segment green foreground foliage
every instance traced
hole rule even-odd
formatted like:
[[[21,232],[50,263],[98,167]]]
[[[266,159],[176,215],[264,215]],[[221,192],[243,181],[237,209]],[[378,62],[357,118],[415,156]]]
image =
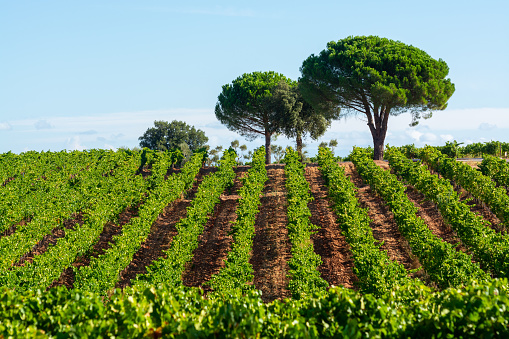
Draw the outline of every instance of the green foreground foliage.
[[[0,337],[9,338],[106,338],[179,337],[283,337],[287,338],[314,337],[374,338],[385,337],[500,337],[509,334],[509,299],[506,279],[480,285],[474,282],[461,289],[452,288],[439,292],[430,292],[425,288],[401,287],[379,298],[338,287],[302,300],[275,301],[266,305],[262,302],[259,292],[249,292],[244,295],[238,294],[227,298],[211,295],[203,297],[199,289],[181,287],[172,288],[161,286],[145,288],[128,288],[122,293],[119,289],[106,301],[101,295],[75,289],[70,291],[61,287],[45,291],[18,292],[4,288],[0,290]]]

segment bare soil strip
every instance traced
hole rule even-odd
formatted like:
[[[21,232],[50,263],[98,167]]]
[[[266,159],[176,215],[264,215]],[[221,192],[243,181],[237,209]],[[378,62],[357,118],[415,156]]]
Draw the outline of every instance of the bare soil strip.
[[[199,173],[190,191],[186,193],[184,199],[180,199],[167,206],[152,226],[148,238],[142,243],[141,247],[133,257],[131,262],[120,274],[120,278],[116,286],[122,288],[131,284],[131,279],[133,279],[139,274],[143,274],[147,272],[146,267],[150,265],[153,261],[164,255],[163,251],[168,249],[173,238],[177,233],[175,225],[178,221],[186,216],[188,207],[197,191],[199,185],[205,175],[215,171],[215,168],[202,168]]]
[[[332,209],[330,202],[327,197],[327,189],[318,167],[316,164],[308,164],[305,173],[306,178],[310,185],[310,189],[314,200],[308,203],[308,207],[312,214],[310,218],[311,223],[321,228],[311,238],[314,245],[315,252],[320,255],[323,262],[318,268],[321,274],[321,277],[331,285],[337,286],[341,285],[347,288],[354,288],[354,284],[358,280],[353,271],[354,263],[350,247],[345,238],[341,233],[341,230],[336,221],[336,217]]]
[[[483,217],[483,218],[491,223],[491,228],[498,232],[505,234],[507,233],[507,229],[503,222],[484,204],[473,199],[472,195],[468,192],[462,188],[458,188],[457,191],[460,197],[460,200],[469,206],[471,211]]]
[[[494,230],[501,233],[505,234],[507,233],[507,229],[503,222],[484,204],[480,202],[477,202],[469,192],[460,186],[452,183],[452,184],[459,197],[461,202],[463,202],[469,206],[471,211],[481,216],[486,220],[490,222],[490,227]],[[431,173],[438,175],[437,171],[430,170]],[[472,168],[476,168],[477,162],[474,166],[470,164]]]
[[[425,196],[410,185],[407,185],[407,189],[405,192],[409,198],[419,210],[417,215],[423,219],[433,234],[439,237],[443,240],[453,245],[460,243],[456,249],[467,253],[466,247],[462,244],[460,239],[448,224],[447,225],[436,206],[432,201],[427,200]]]
[[[233,238],[229,234],[231,227],[231,223],[237,219],[236,210],[238,206],[238,199],[241,197],[236,194],[241,185],[241,178],[246,174],[249,167],[244,166],[236,168],[236,177],[233,186],[225,191],[220,197],[221,202],[215,206],[213,215],[208,221],[204,228],[204,232],[199,236],[199,246],[194,252],[193,260],[188,266],[183,275],[183,283],[185,286],[202,287],[206,292],[211,289],[206,286],[202,286],[206,281],[210,280],[211,276],[219,272],[221,268],[225,266],[224,262],[230,249]]]
[[[72,267],[90,266],[90,259],[105,253],[111,246],[114,243],[113,236],[121,234],[123,225],[127,224],[131,218],[137,216],[138,210],[140,205],[134,207],[125,209],[119,216],[118,223],[108,222],[104,225],[103,230],[97,242],[88,254],[77,258],[71,267],[66,268],[62,273],[60,277],[53,282],[49,287],[50,288],[57,286],[64,285],[68,288],[73,288],[75,279],[75,273]]]
[[[17,226],[21,225],[22,223],[25,224],[26,224],[23,219],[22,221],[9,227],[9,228],[4,231],[0,233],[0,238],[12,235],[13,234],[16,232]]]
[[[10,181],[14,180],[15,177],[11,177],[5,180],[5,182],[0,186],[5,187]]]
[[[15,233],[17,229],[17,226],[25,225],[31,221],[31,218],[26,219],[22,220],[11,226],[3,232],[1,233],[0,234],[0,238],[7,236],[9,236]]]
[[[291,245],[288,238],[288,234],[286,226],[288,221],[286,213],[287,206],[285,182],[284,165],[267,165],[268,179],[265,186],[261,200],[260,210],[255,221],[255,235],[253,241],[253,254],[250,261],[254,269],[254,284],[256,288],[262,292],[262,298],[264,302],[268,302],[278,299],[283,299],[291,296],[287,288],[289,279],[288,274],[289,269],[288,265],[288,261],[291,257]]]
[[[12,266],[23,266],[28,263],[32,262],[35,256],[43,254],[48,249],[50,245],[55,245],[59,238],[63,238],[65,236],[65,229],[71,229],[75,229],[76,224],[83,225],[83,215],[80,213],[75,213],[72,217],[64,221],[64,229],[60,228],[56,228],[52,229],[51,233],[46,235],[27,253],[22,256],[18,262]]]
[[[390,259],[395,260],[404,266],[407,270],[419,268],[421,266],[417,259],[412,254],[407,242],[400,232],[392,213],[386,205],[384,201],[373,192],[368,184],[363,183],[362,179],[356,170],[353,164],[347,162],[340,165],[345,166],[345,172],[358,189],[357,197],[362,207],[368,208],[368,214],[372,221],[370,225],[373,231],[373,235],[376,240],[385,242],[380,249],[386,250]],[[378,160],[376,163],[383,168],[388,168],[388,164]]]
[[[24,220],[21,221],[11,226],[7,229],[4,232],[0,233],[0,238],[7,236],[9,236],[15,233],[17,228],[17,226],[22,225],[26,225],[26,221]]]

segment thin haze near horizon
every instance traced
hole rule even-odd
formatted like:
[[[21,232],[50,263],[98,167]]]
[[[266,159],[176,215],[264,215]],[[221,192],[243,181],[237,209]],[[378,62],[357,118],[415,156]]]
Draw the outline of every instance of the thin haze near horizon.
[[[447,141],[472,142],[495,140],[508,141],[509,127],[509,107],[507,103],[509,70],[509,2],[488,0],[483,2],[447,1],[430,1],[415,3],[404,1],[365,1],[361,3],[337,1],[260,1],[256,2],[238,1],[191,1],[184,4],[161,0],[137,1],[0,1],[0,152],[13,152],[72,149],[138,147],[138,137],[157,120],[181,120],[205,131],[210,146],[227,145],[235,138],[253,148],[263,144],[263,138],[248,143],[236,133],[229,131],[215,119],[214,109],[221,87],[244,73],[273,70],[295,80],[300,76],[299,68],[305,58],[324,49],[329,41],[357,35],[375,35],[401,41],[424,50],[434,58],[446,61],[450,69],[449,76],[457,88],[447,108],[411,129],[409,113],[391,118],[386,142],[392,145],[415,144],[443,144]],[[309,153],[314,154],[320,141],[339,140],[339,155],[346,155],[353,145],[367,146],[372,144],[370,133],[362,116],[335,122],[319,141],[307,140]],[[292,140],[280,137],[274,142],[283,146],[292,145]]]

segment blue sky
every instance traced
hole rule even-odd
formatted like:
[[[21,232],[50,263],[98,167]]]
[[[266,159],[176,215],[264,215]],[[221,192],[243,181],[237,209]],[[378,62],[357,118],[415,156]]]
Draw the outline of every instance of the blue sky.
[[[227,145],[234,139],[245,140],[233,132],[229,131],[216,120],[213,112],[221,86],[248,72],[273,70],[295,80],[300,76],[299,68],[305,58],[324,49],[327,42],[353,35],[377,35],[410,44],[446,61],[450,68],[449,76],[457,87],[446,110],[438,112],[415,128],[409,128],[410,114],[404,114],[389,121],[388,144],[441,144],[454,139],[463,142],[498,140],[509,142],[509,85],[509,2],[504,0],[466,1],[433,0],[420,2],[398,1],[195,1],[181,2],[154,0],[136,1],[12,1],[0,0],[0,152],[14,151],[131,147],[138,146],[138,137],[157,120],[183,120],[205,131],[211,146]],[[336,122],[321,140],[339,139],[339,154],[346,155],[353,145],[366,146],[372,144],[369,130],[360,117]],[[309,141],[309,153],[315,153],[317,142]],[[292,141],[279,137],[276,143],[285,146]],[[263,144],[262,138],[247,144],[253,147]]]

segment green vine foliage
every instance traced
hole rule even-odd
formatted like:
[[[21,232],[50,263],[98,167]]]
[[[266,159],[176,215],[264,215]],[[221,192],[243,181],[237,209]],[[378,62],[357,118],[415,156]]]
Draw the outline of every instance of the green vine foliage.
[[[509,238],[495,231],[489,227],[489,223],[480,216],[472,212],[469,206],[459,200],[459,197],[450,181],[432,174],[420,163],[411,161],[396,149],[388,148],[385,155],[395,173],[411,184],[427,198],[435,203],[444,219],[456,233],[464,244],[472,251],[475,258],[483,267],[499,277],[509,277]]]
[[[417,216],[418,210],[405,194],[405,185],[399,181],[395,175],[378,167],[369,157],[369,153],[360,148],[355,148],[350,156],[361,176],[385,202],[392,212],[401,233],[408,242],[413,254],[418,257],[421,264],[432,281],[442,288],[460,286],[469,283],[474,280],[483,281],[489,280],[489,276],[480,268],[478,263],[473,263],[470,255],[460,251],[456,251],[453,246],[432,233],[424,221]]]
[[[185,268],[186,263],[193,259],[193,251],[198,247],[198,237],[203,231],[205,225],[213,211],[214,207],[220,200],[219,198],[221,194],[227,187],[232,185],[235,177],[234,167],[236,167],[236,153],[232,150],[226,150],[223,155],[218,171],[205,177],[199,187],[196,195],[187,210],[187,214],[186,218],[180,220],[175,226],[178,233],[173,239],[169,248],[166,252],[166,257],[156,260],[147,269],[147,273],[137,277],[133,284],[145,286],[155,285],[160,283],[164,283],[170,286],[179,286],[183,283],[181,279]]]
[[[4,254],[0,257],[0,271],[9,267],[17,261],[54,228],[64,229],[64,221],[74,214],[87,209],[97,203],[98,199],[108,193],[111,187],[110,183],[119,172],[126,171],[122,167],[128,162],[136,161],[136,157],[122,151],[116,152],[104,151],[102,152],[75,152],[68,154],[64,152],[53,154],[54,164],[48,167],[54,170],[44,171],[34,168],[30,168],[33,175],[27,174],[28,180],[22,179],[8,184],[0,193],[0,231],[4,232],[12,225],[17,224],[15,233],[0,238],[0,253]],[[137,168],[132,167],[123,175],[133,176]],[[15,199],[11,194],[20,194]],[[41,164],[36,161],[34,165]]]
[[[304,174],[304,166],[300,161],[299,153],[288,147],[284,158],[285,168],[287,196],[288,204],[287,210],[288,224],[288,236],[292,245],[291,251],[292,257],[289,262],[291,278],[288,285],[289,289],[292,293],[293,298],[302,298],[310,295],[314,292],[320,291],[328,287],[328,283],[320,277],[320,272],[316,269],[322,262],[320,256],[315,253],[310,237],[313,232],[317,227],[309,222],[309,218],[311,213],[307,205],[313,199],[310,193],[309,184],[306,180]]]
[[[247,174],[242,180],[242,186],[239,190],[240,201],[236,212],[237,218],[232,227],[231,234],[233,237],[233,242],[232,247],[225,261],[225,267],[220,270],[218,274],[212,276],[210,280],[207,284],[217,293],[223,295],[234,295],[235,291],[239,290],[243,293],[254,289],[253,282],[253,268],[249,261],[251,257],[256,217],[259,211],[260,199],[265,183],[268,179],[265,164],[265,147],[260,147],[254,152],[250,168]]]
[[[447,179],[441,178],[429,172],[426,167],[407,159],[404,155],[395,149],[389,148],[386,154],[392,169],[399,175],[436,204],[446,222],[450,225],[465,245],[469,247],[477,261],[486,269],[490,271],[497,277],[509,277],[509,238],[489,227],[489,222],[471,211],[469,206],[461,201],[452,184]]]
[[[504,159],[489,155],[484,155],[483,161],[478,165],[479,170],[481,171],[483,175],[490,177],[497,184],[506,188],[509,188],[509,163]]]
[[[0,288],[0,336],[7,338],[111,338],[210,337],[233,338],[245,337],[262,338],[322,338],[326,337],[343,338],[405,338],[424,337],[428,338],[505,337],[509,335],[509,299],[508,282],[504,279],[482,284],[471,283],[461,289],[455,288],[432,292],[427,289],[410,286],[399,287],[392,293],[378,298],[371,294],[362,294],[355,291],[338,287],[312,295],[308,298],[297,300],[276,301],[266,304],[261,300],[259,292],[252,291],[227,298],[205,298],[199,288],[176,288],[166,285],[127,288],[123,293],[119,290],[105,300],[102,295],[76,289],[68,290],[62,287],[45,290],[22,291]]]
[[[218,171],[204,179],[185,219],[177,226],[179,232],[165,258],[158,261],[130,287],[120,290],[111,288],[118,277],[118,271],[145,236],[151,220],[165,204],[191,185],[201,164],[198,154],[181,169],[180,173],[166,178],[167,169],[179,158],[168,152],[144,152],[92,150],[84,152],[28,152],[22,155],[0,154],[0,228],[3,232],[25,217],[29,223],[17,226],[15,233],[1,235],[0,244],[0,338],[145,338],[176,337],[333,338],[494,337],[509,337],[509,285],[507,279],[492,279],[471,262],[472,258],[441,242],[427,233],[404,197],[402,183],[376,166],[361,149],[350,155],[365,178],[390,206],[403,233],[430,276],[444,290],[432,289],[409,277],[396,263],[390,261],[369,234],[369,219],[356,201],[354,188],[327,153],[320,150],[321,167],[340,225],[352,248],[361,292],[336,286],[329,289],[320,280],[309,237],[314,230],[308,219],[309,186],[302,180],[303,168],[289,150],[286,173],[288,182],[289,214],[292,245],[303,252],[295,252],[291,268],[294,299],[264,303],[259,292],[252,287],[252,268],[249,264],[249,253],[252,249],[253,223],[266,177],[262,148],[257,154],[239,192],[238,219],[231,229],[235,240],[223,271],[218,274],[214,291],[205,297],[200,289],[181,286],[182,270],[192,257],[200,233],[221,192],[233,182],[236,155],[228,150],[224,155]],[[455,205],[451,188],[423,167],[412,164],[394,153],[393,168],[409,182],[414,177],[423,176],[414,183],[421,188],[450,214],[448,221],[461,233],[469,234],[469,246],[478,262],[496,276],[506,276],[506,248],[498,233],[490,231],[486,224],[470,222],[469,213],[454,215],[460,209]],[[98,265],[91,262],[91,270],[76,271],[76,287],[69,290],[65,287],[47,288],[80,256],[88,255],[107,222],[116,222],[120,213],[129,207],[140,204],[139,218],[133,218],[102,258],[106,264]],[[83,214],[83,224],[77,224],[45,252],[22,265],[12,265],[28,245],[45,235],[40,231],[46,227],[58,227],[77,210]],[[152,174],[144,179],[139,170],[150,167]],[[444,169],[456,168],[444,161],[439,162]],[[90,272],[92,278],[89,284],[82,284]]]
[[[358,284],[362,292],[382,296],[394,290],[396,286],[405,285],[417,285],[422,289],[422,282],[409,278],[406,269],[396,261],[391,261],[386,252],[380,249],[381,244],[374,238],[370,224],[371,220],[368,215],[367,210],[360,207],[356,194],[356,187],[344,173],[344,168],[338,165],[332,152],[327,148],[319,148],[318,155],[318,162],[328,190],[328,196],[332,203],[339,226],[349,245],[354,258],[354,272],[358,278]]]
[[[497,187],[496,183],[491,178],[472,168],[467,164],[449,158],[433,147],[427,146],[421,150],[420,155],[421,159],[430,167],[448,179],[453,181],[472,194],[473,197],[486,204],[496,216],[506,223],[509,223],[509,197],[504,187]]]
[[[13,266],[6,270],[0,272],[0,284],[20,289],[39,288],[46,288],[61,275],[62,271],[73,263],[77,257],[86,254],[96,242],[106,223],[110,221],[115,222],[121,212],[144,199],[148,182],[136,173],[140,163],[140,153],[133,153],[123,152],[125,156],[116,168],[105,176],[96,176],[82,188],[89,196],[86,207],[82,210],[83,216],[83,224],[78,224],[71,230],[66,230],[64,237],[59,239],[56,244],[40,255],[34,257],[33,261],[22,266]],[[28,233],[15,232],[33,239],[37,237],[43,238],[44,234],[37,235],[34,233],[42,231],[32,226]],[[9,256],[3,253],[2,258],[4,264]],[[27,246],[23,243],[18,243],[18,247]],[[15,252],[15,248],[11,248],[11,252]]]
[[[156,187],[149,192],[144,204],[139,207],[138,216],[131,219],[127,224],[123,225],[121,234],[114,237],[111,247],[104,254],[90,258],[90,264],[79,268],[75,268],[75,281],[74,286],[83,289],[105,294],[114,287],[119,278],[119,273],[131,262],[134,255],[139,249],[148,236],[152,225],[166,206],[180,197],[186,188],[190,187],[202,164],[203,158],[203,153],[195,153],[189,162],[185,164],[180,173],[172,175],[166,181],[164,178],[169,167],[176,161],[169,157],[163,157],[152,165],[151,183],[156,183]]]

